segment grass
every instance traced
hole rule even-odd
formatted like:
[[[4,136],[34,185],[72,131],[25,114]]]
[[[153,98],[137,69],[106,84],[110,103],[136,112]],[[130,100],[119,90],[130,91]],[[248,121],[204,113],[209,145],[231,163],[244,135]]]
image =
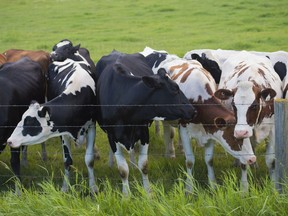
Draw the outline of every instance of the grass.
[[[114,49],[129,53],[142,51],[147,46],[183,56],[187,51],[200,48],[269,51],[287,50],[288,14],[286,0],[264,1],[243,0],[239,1],[222,0],[216,1],[185,0],[180,2],[175,0],[160,1],[122,0],[49,0],[1,0],[0,5],[0,52],[10,48],[29,49],[42,49],[50,52],[54,44],[65,38],[89,49],[92,59],[96,62]],[[97,127],[96,145],[100,149],[101,159],[94,164],[100,194],[94,200],[82,195],[81,191],[86,187],[87,173],[84,161],[84,148],[73,148],[72,189],[70,193],[64,194],[59,191],[62,181],[63,163],[61,146],[58,139],[52,139],[47,142],[48,160],[42,162],[40,145],[36,145],[28,148],[29,167],[22,167],[24,191],[21,197],[15,196],[11,189],[14,184],[9,162],[10,156],[8,148],[0,156],[0,200],[1,204],[0,215],[40,215],[54,214],[59,215],[131,215],[189,215],[284,215],[287,211],[287,193],[279,194],[274,191],[267,179],[268,172],[265,165],[265,148],[263,144],[257,148],[258,169],[251,169],[250,174],[251,185],[249,194],[243,195],[238,191],[240,170],[232,167],[233,159],[222,150],[220,146],[216,146],[214,160],[215,174],[220,187],[212,191],[207,185],[207,172],[203,156],[203,149],[193,143],[196,159],[194,174],[197,183],[195,196],[185,197],[183,186],[185,160],[182,152],[178,149],[176,159],[168,159],[163,157],[165,150],[162,137],[154,134],[154,128],[151,126],[151,143],[149,151],[149,173],[153,188],[153,198],[148,198],[141,187],[141,178],[137,170],[131,169],[130,178],[132,185],[132,196],[125,199],[120,195],[121,183],[116,167],[108,168],[108,143],[105,134]]]
[[[152,187],[153,192],[150,197],[144,192],[142,186],[137,183],[133,185],[135,189],[134,193],[128,197],[123,197],[120,193],[115,191],[109,180],[102,182],[103,191],[95,197],[84,196],[79,193],[79,188],[85,188],[85,184],[81,182],[71,187],[71,192],[64,194],[59,191],[51,181],[42,182],[37,190],[33,189],[23,189],[22,195],[18,197],[10,191],[5,193],[0,202],[2,206],[0,212],[4,215],[89,215],[188,215],[285,215],[288,209],[287,186],[284,193],[280,196],[271,185],[269,181],[265,181],[262,188],[254,184],[251,185],[249,194],[241,192],[235,184],[236,179],[235,174],[231,173],[225,176],[223,185],[216,188],[204,189],[197,184],[194,188],[194,194],[187,196],[183,193],[184,189],[184,185],[181,180],[174,183],[172,189],[167,193],[161,185],[154,184]]]

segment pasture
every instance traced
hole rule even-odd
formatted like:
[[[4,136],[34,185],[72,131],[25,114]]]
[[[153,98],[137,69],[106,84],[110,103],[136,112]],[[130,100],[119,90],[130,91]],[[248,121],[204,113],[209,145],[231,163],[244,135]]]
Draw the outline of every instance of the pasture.
[[[254,1],[250,0],[234,1],[223,0],[215,1],[180,1],[172,0],[163,1],[87,0],[17,0],[13,1],[1,0],[0,5],[1,32],[0,47],[1,52],[12,48],[51,51],[53,45],[59,41],[66,38],[88,49],[94,62],[115,49],[122,52],[131,53],[142,51],[147,46],[182,56],[189,50],[202,48],[267,51],[288,50],[287,38],[288,30],[287,0],[267,1]],[[100,153],[100,160],[95,161],[94,168],[100,193],[94,200],[86,196],[87,172],[84,161],[84,147],[79,148],[73,147],[72,191],[66,194],[60,192],[63,173],[62,149],[58,137],[47,141],[48,161],[42,161],[40,144],[28,148],[28,167],[21,167],[24,188],[21,196],[17,197],[13,192],[14,179],[10,169],[10,153],[8,147],[0,156],[0,190],[1,202],[0,215],[14,214],[23,215],[130,215],[241,215],[285,215],[288,210],[287,188],[284,188],[284,193],[280,195],[271,187],[265,162],[265,146],[263,142],[256,150],[258,168],[251,168],[249,179],[251,188],[248,194],[242,194],[239,190],[240,169],[233,167],[233,158],[222,150],[219,145],[215,148],[214,164],[216,176],[219,186],[214,190],[207,186],[207,172],[203,157],[203,149],[193,143],[196,160],[194,174],[197,185],[192,196],[185,196],[183,187],[185,160],[182,151],[177,149],[176,159],[164,158],[165,148],[161,135],[156,136],[153,124],[150,129],[149,168],[149,175],[153,188],[153,195],[149,198],[141,187],[141,178],[137,169],[130,169],[130,177],[132,196],[124,199],[121,195],[121,181],[116,166],[109,168],[108,163],[109,146],[106,136],[97,125],[96,132],[96,144]]]

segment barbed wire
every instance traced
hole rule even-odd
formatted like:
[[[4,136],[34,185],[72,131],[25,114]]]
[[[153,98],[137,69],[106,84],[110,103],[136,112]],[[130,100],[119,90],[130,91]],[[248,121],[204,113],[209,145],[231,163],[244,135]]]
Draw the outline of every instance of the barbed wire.
[[[32,151],[27,151],[28,159],[28,163],[31,156],[35,165],[40,163],[35,163],[35,154],[41,162],[40,166],[44,167],[50,164],[52,165],[55,163],[55,159],[59,156],[61,161],[61,157],[64,155],[60,148],[61,143],[54,143],[59,145],[59,150],[46,150],[48,157],[52,157],[45,161],[42,160],[40,150]],[[27,171],[21,173],[21,179],[33,179],[34,182],[37,178],[40,180],[53,177],[53,180],[62,181],[64,177],[63,173],[56,174],[50,175],[46,170],[45,174],[27,174]],[[151,150],[148,154],[148,160],[152,162],[160,158],[167,159],[167,161],[176,162],[172,159],[164,156],[165,147],[163,144],[163,148],[157,150],[162,152],[160,153],[154,152],[152,151],[156,149]],[[104,174],[101,176],[96,176],[95,180],[100,182],[109,179],[110,182],[119,182],[119,186],[121,186],[121,180],[118,176],[116,162],[113,167],[115,168],[115,177],[108,176]],[[85,152],[77,152],[78,148],[74,148],[72,154],[73,164],[77,167],[76,162],[82,161],[81,164],[83,164],[85,159]],[[233,156],[226,152],[213,152],[214,164],[216,159],[220,161],[224,158],[228,158],[233,159]],[[203,160],[205,156],[212,155],[212,154],[206,153],[199,151],[195,151],[194,154],[196,161]],[[179,165],[185,168],[185,154],[182,152],[175,152],[175,157],[180,159],[183,163]],[[206,169],[202,169],[206,176],[203,178],[198,178],[194,175],[195,180],[200,183],[208,184],[207,173]],[[175,179],[167,177],[165,178],[161,177],[161,181],[168,183],[172,183],[178,181],[181,176],[175,177]],[[107,169],[112,169],[108,167],[108,152],[100,151],[101,156],[100,161],[102,157],[106,158],[102,162],[107,163]],[[267,155],[273,155],[275,154],[259,153],[255,153],[258,160],[262,158],[263,161]],[[0,178],[10,178],[14,175],[12,173],[6,174],[0,173]],[[136,180],[130,177],[129,183],[140,183],[142,180]],[[77,172],[86,172],[86,167],[76,168]],[[158,178],[154,178],[150,176],[150,183],[157,182]],[[84,177],[81,173],[81,180],[88,180],[87,174],[84,174]],[[97,161],[95,161],[94,168],[96,174],[99,167],[97,165]],[[71,175],[70,180],[71,182],[75,181],[78,177]],[[231,169],[237,169],[241,170],[240,167],[234,167],[231,160]],[[3,151],[3,153],[6,151],[7,154],[11,150],[7,149]],[[138,155],[137,149],[135,153],[136,159]],[[268,169],[265,165],[263,169]],[[54,170],[53,166],[49,168]],[[219,167],[214,165],[214,169],[215,168]],[[130,159],[127,159],[128,164]],[[218,173],[219,177],[222,174]],[[183,176],[184,180],[187,177]],[[83,147],[82,150],[86,150]],[[64,171],[64,165],[62,169]],[[5,180],[5,185],[7,182]],[[158,166],[154,164],[156,167]],[[159,168],[155,168],[154,170]],[[139,175],[137,173],[134,174]],[[173,168],[170,169],[173,170]],[[132,175],[130,176],[136,176]]]
[[[191,106],[189,105],[196,106],[222,106],[224,105],[231,106],[231,104],[227,104],[221,103],[217,104],[209,103],[199,103],[195,104],[100,104],[102,105],[98,104],[39,104],[51,107],[96,107],[164,107],[162,106],[168,107],[172,107]],[[29,107],[30,105],[31,104],[22,105],[24,104],[2,104],[0,107]],[[242,106],[245,106],[252,105],[252,104],[248,103],[250,104],[234,104],[238,106],[244,105]],[[253,103],[253,105],[262,105],[259,103]]]
[[[75,128],[83,127],[83,125],[72,125],[74,126],[68,125],[58,125],[50,126],[46,125],[36,126],[30,126],[24,125],[26,126],[20,125],[15,126],[11,125],[0,125],[0,129],[3,128],[16,128],[14,127],[21,128],[35,128],[56,127]],[[147,124],[102,124],[98,126],[103,127],[115,127],[113,128],[120,127],[151,127],[151,124],[149,123]],[[204,126],[215,126],[215,124],[199,123],[192,123],[193,120],[186,123],[196,124],[200,124]],[[276,123],[270,122],[262,122],[261,125],[267,125],[272,126]],[[225,126],[234,126],[237,124],[233,123],[226,123]],[[237,125],[246,126],[248,126],[249,125],[245,123],[245,124],[238,123]],[[168,120],[150,120],[153,121],[166,121],[168,122],[170,121]],[[171,126],[174,126],[175,128],[175,123],[174,125],[173,122]],[[175,121],[179,121],[177,120],[172,120],[171,122]],[[90,128],[93,126],[89,126],[86,128]],[[176,126],[177,127],[178,123]]]
[[[209,156],[211,155],[217,157],[227,157],[227,155],[233,157],[233,156],[226,152],[220,153],[222,152],[212,153],[214,154],[205,153],[201,154],[197,152],[192,153],[194,154],[186,154],[188,156],[193,156],[197,157],[196,154],[200,155],[200,157],[198,156],[200,158],[204,156]],[[87,153],[87,154],[84,152],[80,153],[79,151],[78,153],[76,148],[75,150],[76,152],[71,153],[72,157],[78,157],[79,155],[84,157],[86,155],[93,155],[96,153],[98,153],[98,151],[96,151],[93,153]],[[149,154],[141,154],[144,155],[156,157],[162,157],[166,154],[164,152],[158,153],[152,152],[147,153]],[[63,156],[63,152],[61,150],[60,152],[56,151],[52,151],[46,150],[46,153],[49,155],[54,155],[52,156],[59,155]],[[275,153],[268,153],[270,154],[264,153],[255,153],[256,157],[257,156],[263,157],[261,156],[275,155]],[[30,155],[31,156],[35,156],[35,155],[39,156],[39,151],[37,152],[30,152],[30,151],[26,153]],[[248,156],[252,155],[248,153],[246,154],[235,154],[235,156]],[[10,153],[10,149],[5,149],[0,153]],[[184,156],[186,155],[183,153],[176,153],[175,151],[175,156]],[[163,144],[163,151],[165,146]],[[109,144],[106,145],[110,148]],[[59,144],[57,143],[59,146],[60,144],[59,142]],[[149,144],[152,145],[154,144]],[[1,158],[0,160],[1,162]]]

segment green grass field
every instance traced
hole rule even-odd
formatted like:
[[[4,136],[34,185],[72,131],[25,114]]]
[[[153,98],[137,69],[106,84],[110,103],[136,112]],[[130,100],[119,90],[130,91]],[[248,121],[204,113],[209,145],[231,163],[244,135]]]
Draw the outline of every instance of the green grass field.
[[[141,0],[96,0],[0,0],[0,52],[13,48],[24,49],[42,49],[50,52],[54,44],[66,38],[89,49],[92,58],[96,63],[98,59],[116,49],[123,52],[130,53],[142,51],[147,46],[182,56],[189,50],[202,48],[268,51],[288,50],[287,36],[288,32],[288,0],[262,1],[247,0],[235,1],[227,0],[207,1],[189,0],[183,1],[169,0],[163,1]],[[185,161],[182,152],[177,148],[177,159],[169,159],[164,157],[165,148],[161,136],[156,136],[152,125],[151,130],[151,143],[149,151],[149,173],[153,188],[153,197],[147,197],[141,188],[141,177],[136,169],[130,169],[130,179],[132,186],[132,196],[128,198],[120,197],[121,182],[116,167],[108,168],[108,157],[109,147],[105,134],[97,126],[96,145],[100,149],[101,159],[94,164],[100,194],[94,199],[82,195],[83,188],[86,184],[87,173],[84,161],[84,148],[73,148],[74,166],[72,170],[72,184],[71,193],[63,194],[59,191],[62,180],[63,166],[62,151],[58,138],[47,141],[48,161],[42,161],[40,144],[28,148],[28,166],[22,168],[24,191],[19,198],[10,191],[13,186],[13,176],[9,168],[10,154],[8,148],[0,156],[0,204],[1,202],[0,215],[151,215],[285,215],[288,211],[288,199],[286,193],[280,195],[274,191],[267,180],[268,172],[265,165],[265,146],[261,145],[257,150],[258,169],[250,169],[251,188],[249,193],[244,195],[238,190],[240,170],[232,166],[233,158],[224,152],[219,145],[215,147],[214,166],[219,188],[214,191],[207,186],[207,177],[202,148],[193,143],[196,157],[194,175],[198,184],[192,196],[185,197],[182,181],[185,177],[184,169]]]

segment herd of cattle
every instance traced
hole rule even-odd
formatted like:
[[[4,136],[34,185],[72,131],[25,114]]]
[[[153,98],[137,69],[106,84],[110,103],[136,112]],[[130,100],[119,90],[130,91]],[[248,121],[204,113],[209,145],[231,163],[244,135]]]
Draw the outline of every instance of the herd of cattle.
[[[226,151],[241,162],[242,177],[241,181],[244,191],[248,189],[246,166],[256,162],[253,147],[268,136],[266,160],[271,179],[275,181],[275,159],[274,98],[287,98],[288,80],[287,71],[288,53],[283,51],[273,52],[255,52],[224,50],[194,50],[187,52],[183,58],[147,47],[139,53],[129,54],[122,53],[115,50],[94,64],[87,49],[73,45],[71,41],[65,39],[56,44],[50,53],[44,51],[8,50],[0,54],[0,153],[8,145],[11,149],[11,167],[16,176],[20,179],[20,147],[44,142],[53,137],[61,137],[63,149],[65,173],[62,190],[68,191],[69,172],[72,161],[70,143],[72,137],[77,146],[86,142],[85,162],[88,170],[90,191],[98,193],[93,170],[94,159],[95,129],[96,120],[107,135],[111,149],[114,154],[123,185],[122,190],[126,196],[130,191],[128,182],[129,168],[122,150],[132,151],[136,142],[140,140],[138,167],[141,172],[145,191],[150,192],[147,164],[148,163],[149,127],[153,120],[163,120],[164,140],[168,152],[174,155],[173,136],[173,127],[178,127],[186,159],[187,174],[192,177],[192,170],[195,160],[190,141],[193,137],[205,150],[205,160],[208,170],[209,183],[214,184],[215,178],[212,161],[215,142],[219,143]],[[192,182],[189,182],[192,178],[187,178],[187,190],[191,191]]]

